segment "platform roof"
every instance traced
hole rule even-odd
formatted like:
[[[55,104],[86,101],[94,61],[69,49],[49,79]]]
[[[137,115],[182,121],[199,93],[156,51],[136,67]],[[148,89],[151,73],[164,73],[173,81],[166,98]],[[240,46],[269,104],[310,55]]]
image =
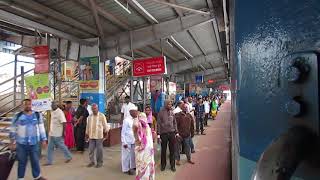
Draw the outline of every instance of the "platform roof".
[[[134,58],[157,56],[164,54],[168,60],[169,74],[182,75],[193,73],[202,73],[209,77],[220,79],[227,79],[227,73],[225,45],[224,26],[222,6],[222,0],[0,0],[0,28],[3,32],[10,31],[14,32],[20,36],[31,36],[36,29],[39,33],[48,33],[73,41],[77,41],[82,44],[89,43],[84,39],[99,37],[103,40],[101,48],[105,50],[106,56],[110,58],[117,55],[132,56],[131,45],[133,46]],[[0,36],[4,40],[9,40],[19,44],[12,34]],[[183,7],[204,12],[208,14],[183,9]],[[178,5],[176,8],[171,5]]]

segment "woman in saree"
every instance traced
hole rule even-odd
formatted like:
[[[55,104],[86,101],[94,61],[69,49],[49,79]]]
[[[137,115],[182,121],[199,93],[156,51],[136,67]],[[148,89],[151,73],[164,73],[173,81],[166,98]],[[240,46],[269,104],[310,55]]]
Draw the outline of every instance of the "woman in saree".
[[[75,143],[73,127],[73,115],[74,111],[72,107],[72,101],[67,101],[65,104],[64,112],[66,119],[67,123],[66,121],[64,141],[66,146],[70,149],[74,148],[75,147]]]
[[[216,99],[216,97],[214,97],[211,103],[211,114],[213,121],[217,115],[218,105]]]
[[[135,154],[136,158],[136,180],[154,180],[155,178],[155,172],[154,153],[154,149],[151,129],[147,121],[147,117],[145,113],[140,113],[137,120],[134,123],[133,129],[136,140]]]

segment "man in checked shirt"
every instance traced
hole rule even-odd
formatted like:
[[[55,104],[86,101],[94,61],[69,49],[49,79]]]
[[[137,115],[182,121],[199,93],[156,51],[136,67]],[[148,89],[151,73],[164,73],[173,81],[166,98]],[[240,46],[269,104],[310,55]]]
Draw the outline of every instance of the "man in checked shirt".
[[[204,122],[205,109],[202,99],[203,98],[198,98],[197,104],[195,106],[195,110],[196,126],[196,131],[198,136],[200,131],[201,131],[201,135],[207,135],[204,133],[203,120]]]
[[[33,179],[37,180],[47,180],[41,176],[41,173],[39,161],[40,149],[39,144],[42,144],[43,148],[45,148],[47,144],[46,142],[47,140],[45,129],[42,116],[40,113],[32,110],[32,104],[30,99],[24,99],[23,102],[23,111],[17,114],[13,119],[10,131],[10,137],[11,141],[10,148],[12,149],[16,149],[18,162],[18,180],[22,180],[24,179],[26,167],[29,159],[30,159],[32,170]]]

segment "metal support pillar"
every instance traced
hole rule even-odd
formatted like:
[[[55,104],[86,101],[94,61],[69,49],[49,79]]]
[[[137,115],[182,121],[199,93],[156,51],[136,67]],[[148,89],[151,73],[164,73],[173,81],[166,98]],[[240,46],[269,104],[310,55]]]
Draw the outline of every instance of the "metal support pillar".
[[[133,102],[133,98],[134,90],[133,81],[134,83],[133,77],[130,77],[130,96],[131,102]]]
[[[147,78],[145,76],[143,79],[143,109],[147,108],[146,107],[147,95],[147,87],[146,84],[147,86],[146,80],[147,82]]]
[[[62,83],[61,74],[61,40],[59,37],[58,44],[59,42],[58,47],[58,76],[54,78],[57,78],[58,80],[58,99],[60,105],[62,103],[61,90],[61,81]]]
[[[24,78],[24,66],[21,66],[21,84],[20,82],[21,88],[21,98],[22,100],[25,99],[25,93]]]
[[[15,55],[14,66],[14,80],[13,84],[14,82],[13,88],[13,92],[14,90],[13,95],[13,106],[16,107],[16,102],[17,98],[16,93],[17,95],[17,77],[16,79],[17,75],[17,55]]]

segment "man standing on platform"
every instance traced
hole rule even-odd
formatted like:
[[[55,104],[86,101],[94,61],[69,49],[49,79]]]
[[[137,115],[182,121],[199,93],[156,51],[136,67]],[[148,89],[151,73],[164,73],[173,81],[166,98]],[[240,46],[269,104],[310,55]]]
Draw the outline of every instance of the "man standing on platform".
[[[85,142],[85,133],[86,129],[87,117],[89,116],[89,112],[87,110],[88,101],[85,99],[80,99],[80,105],[77,109],[75,115],[75,129],[74,127],[75,132],[75,136],[77,151],[82,153],[84,152]]]
[[[193,164],[195,163],[191,160],[191,139],[194,135],[194,121],[192,116],[188,113],[187,112],[188,106],[186,103],[183,108],[183,111],[175,115],[177,123],[177,127],[179,134],[181,138],[181,142],[184,148],[185,153],[187,157],[188,163]],[[178,149],[176,149],[176,155],[177,165],[180,165],[180,153]]]
[[[161,140],[161,171],[164,171],[166,167],[166,160],[167,156],[166,155],[168,143],[169,145],[171,170],[174,172],[176,171],[175,164],[175,144],[176,138],[180,136],[179,135],[177,129],[176,119],[175,118],[172,109],[172,103],[169,99],[165,101],[165,106],[161,109],[158,115],[157,123],[158,127],[157,129],[158,139],[160,138]]]
[[[188,105],[187,108],[187,113],[189,113],[193,119],[194,123],[195,122],[194,109],[192,102],[192,97],[190,96],[185,99],[185,103]],[[193,153],[195,153],[195,149],[193,141],[193,138],[191,138],[191,142],[190,146],[192,154]]]
[[[10,141],[11,139],[10,148],[12,150],[16,149],[16,151],[18,162],[18,179],[24,179],[26,167],[27,167],[28,159],[30,159],[32,171],[32,175],[35,180],[47,180],[41,176],[41,173],[39,159],[40,153],[39,142],[45,148],[47,139],[43,119],[39,112],[32,111],[32,104],[30,99],[24,99],[23,102],[23,111],[17,114],[13,119],[10,129]]]
[[[96,168],[98,168],[102,167],[103,163],[103,141],[107,138],[107,134],[110,128],[108,126],[106,118],[104,114],[99,112],[98,105],[96,104],[92,104],[92,111],[93,113],[88,117],[86,131],[86,138],[89,139],[89,153],[90,163],[86,166],[89,167],[93,167],[95,164],[95,159],[94,155],[96,150],[96,162],[97,160]]]
[[[64,143],[66,120],[65,116],[63,112],[60,108],[58,108],[57,102],[53,101],[51,105],[52,109],[51,114],[50,126],[49,137],[49,142],[47,156],[47,161],[46,166],[52,165],[53,159],[53,152],[55,147],[57,147],[61,149],[64,154],[66,161],[64,162],[68,163],[72,160],[72,156],[70,152]]]
[[[177,106],[173,111],[174,115],[175,114],[182,112],[182,110],[184,106],[184,102],[182,101],[178,101]]]
[[[134,104],[130,102],[130,96],[126,96],[125,99],[125,101],[122,106],[121,111],[121,121],[122,121],[127,118],[128,118],[132,117],[130,116],[129,107],[135,106],[134,105]]]
[[[129,116],[128,116],[124,119],[121,132],[122,152],[122,171],[130,175],[134,175],[134,172],[133,172],[136,167],[135,162],[135,139],[133,129],[133,125],[134,121],[138,116],[138,109],[134,104],[130,103],[130,105],[128,102],[128,106],[124,107],[129,111]]]
[[[199,132],[201,131],[201,135],[207,135],[204,132],[204,126],[203,128],[204,124],[203,125],[204,118],[205,108],[203,102],[202,103],[202,98],[198,98],[197,104],[195,105],[195,109],[196,125],[196,131],[199,136]]]

